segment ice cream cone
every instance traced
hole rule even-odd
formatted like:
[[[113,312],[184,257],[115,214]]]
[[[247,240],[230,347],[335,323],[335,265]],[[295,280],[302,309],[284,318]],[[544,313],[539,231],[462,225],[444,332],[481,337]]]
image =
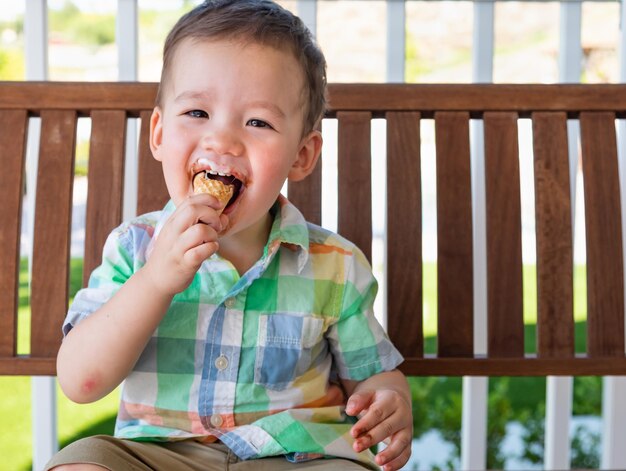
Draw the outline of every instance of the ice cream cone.
[[[219,211],[220,215],[234,194],[235,185],[228,185],[218,180],[209,178],[205,173],[201,173],[196,175],[193,180],[194,194],[209,194],[215,197],[223,204]]]

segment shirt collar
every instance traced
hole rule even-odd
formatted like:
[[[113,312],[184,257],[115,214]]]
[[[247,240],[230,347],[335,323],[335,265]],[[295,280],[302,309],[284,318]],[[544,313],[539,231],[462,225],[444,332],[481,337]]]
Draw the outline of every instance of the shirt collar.
[[[297,265],[298,273],[302,270],[308,260],[309,252],[309,234],[307,222],[300,211],[282,195],[279,196],[271,211],[274,215],[274,220],[267,243],[265,248],[264,255],[273,255],[281,246],[298,253]]]
[[[274,219],[264,251],[264,258],[269,257],[271,259],[280,246],[284,247],[294,252],[298,252],[297,268],[300,273],[308,260],[309,252],[309,233],[307,223],[304,217],[300,211],[282,195],[279,195],[277,201],[271,209]],[[163,209],[155,227],[154,234],[148,248],[148,256],[151,250],[160,232],[165,223],[176,209],[174,202],[170,200]]]

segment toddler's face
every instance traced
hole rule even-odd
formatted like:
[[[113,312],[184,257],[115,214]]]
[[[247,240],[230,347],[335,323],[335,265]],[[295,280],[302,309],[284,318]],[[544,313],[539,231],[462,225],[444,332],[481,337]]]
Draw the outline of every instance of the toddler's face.
[[[192,179],[195,174],[207,171],[211,174],[222,174],[222,179],[235,182],[235,194],[225,211],[230,220],[229,232],[252,225],[266,215],[287,178],[299,179],[305,176],[300,167],[309,155],[311,135],[302,137],[304,108],[303,93],[304,75],[296,59],[290,53],[262,45],[231,40],[185,40],[176,51],[164,96],[162,108],[156,108],[151,121],[151,146],[155,158],[162,162],[164,174],[170,196],[177,205],[193,194]]]

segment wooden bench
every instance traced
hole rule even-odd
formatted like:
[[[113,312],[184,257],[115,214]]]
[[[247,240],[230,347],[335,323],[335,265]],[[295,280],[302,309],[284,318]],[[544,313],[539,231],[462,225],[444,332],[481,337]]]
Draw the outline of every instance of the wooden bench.
[[[388,333],[407,359],[401,368],[407,375],[625,375],[624,300],[621,211],[615,121],[626,116],[626,85],[378,85],[330,84],[328,116],[338,120],[338,230],[370,255],[372,244],[371,189],[371,118],[386,118],[388,171],[387,286]],[[148,142],[149,120],[156,90],[156,84],[92,83],[48,83],[0,83],[0,287],[0,375],[55,375],[55,357],[61,341],[61,325],[67,311],[72,193],[77,118],[87,116],[92,120],[90,146],[84,279],[99,264],[101,247],[109,231],[122,221],[126,121],[129,117],[141,118],[137,213],[160,209],[168,199],[158,163],[151,158]],[[434,119],[436,136],[438,259],[438,321],[437,354],[425,356],[422,326],[422,218],[420,161],[420,123],[424,119]],[[524,355],[520,182],[518,155],[518,118],[532,118],[536,204],[537,279],[537,355]],[[474,355],[472,213],[469,120],[482,120],[484,127],[487,257],[487,355]],[[569,183],[567,120],[580,121],[586,216],[588,319],[586,354],[574,354],[572,214]],[[20,226],[25,177],[25,146],[30,117],[41,117],[31,294],[31,354],[17,355],[18,270],[20,257]],[[321,172],[319,167],[311,178],[289,188],[289,196],[312,222],[321,222]]]

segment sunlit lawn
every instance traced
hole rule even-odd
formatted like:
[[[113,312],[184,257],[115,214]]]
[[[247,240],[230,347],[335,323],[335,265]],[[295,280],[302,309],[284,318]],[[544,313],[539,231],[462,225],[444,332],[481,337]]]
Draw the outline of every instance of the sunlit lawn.
[[[0,377],[0,455],[2,459],[1,469],[20,471],[30,469],[32,452],[31,403],[31,379],[27,377],[6,377]],[[70,402],[57,387],[58,419],[59,439],[63,445],[80,437],[101,433],[112,433],[119,392],[115,392],[94,404],[80,405]],[[424,266],[424,331],[426,336],[425,349],[433,353],[436,349],[436,264],[427,262]],[[524,316],[526,325],[525,338],[527,351],[534,351],[536,312],[535,266],[524,266]],[[584,325],[586,306],[585,272],[583,266],[577,266],[574,279],[575,289],[576,350],[583,351],[585,346]],[[518,386],[510,389],[512,404],[522,406],[535,403],[543,398],[545,391],[545,378],[520,378],[514,380]],[[26,266],[23,262],[20,283],[19,332],[18,349],[20,353],[27,353],[30,333]],[[72,296],[78,288],[82,274],[82,260],[72,260],[71,290]],[[441,383],[436,390],[437,394],[460,389],[460,378],[452,378]],[[417,379],[411,383],[418,388],[421,380]]]
[[[0,469],[20,471],[30,469],[32,452],[31,377],[16,377],[0,376]],[[93,404],[81,405],[73,403],[66,398],[57,385],[58,423],[58,434],[62,445],[79,437],[102,433],[113,433],[113,418],[116,411],[119,394],[117,390],[105,398]],[[20,275],[20,305],[18,315],[18,353],[28,353],[30,337],[27,279],[27,266],[23,260]],[[72,296],[78,288],[82,274],[82,260],[72,260],[71,292]]]

